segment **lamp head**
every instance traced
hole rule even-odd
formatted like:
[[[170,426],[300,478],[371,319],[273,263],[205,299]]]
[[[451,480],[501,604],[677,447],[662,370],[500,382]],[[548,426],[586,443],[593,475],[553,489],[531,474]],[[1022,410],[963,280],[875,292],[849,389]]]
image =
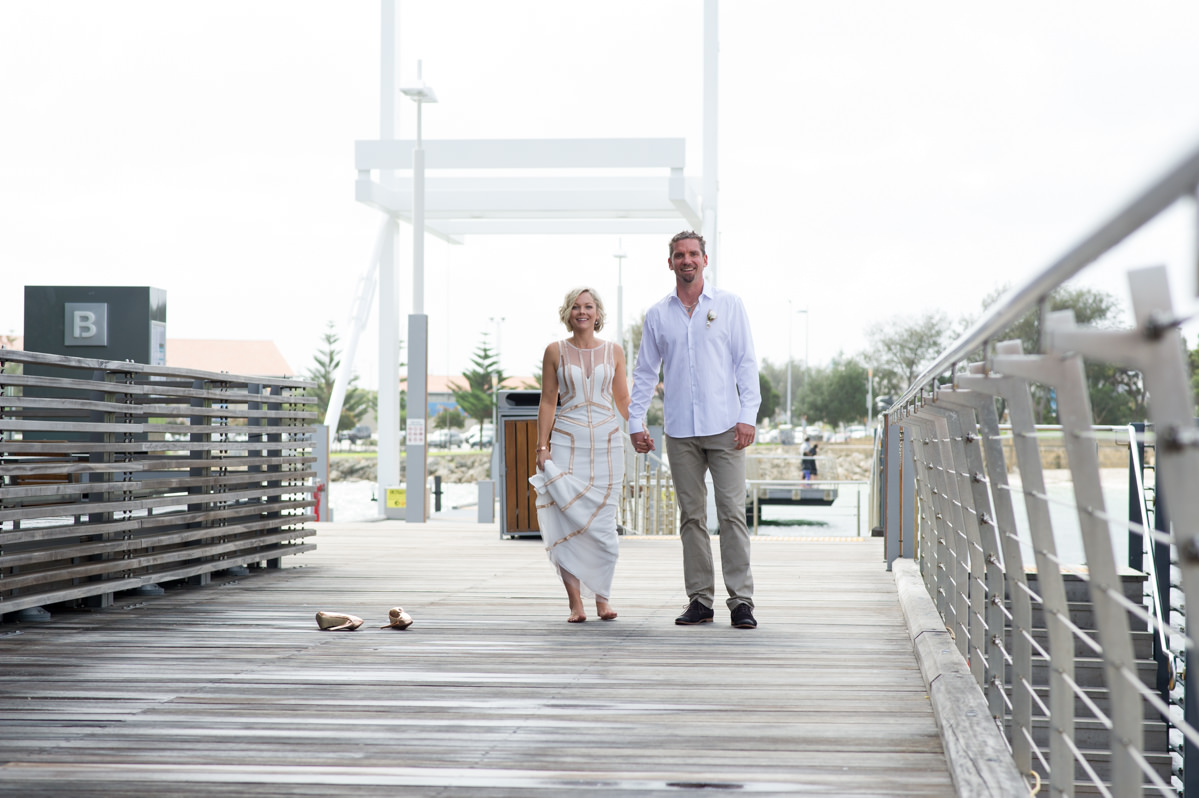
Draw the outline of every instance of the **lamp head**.
[[[423,82],[421,83],[400,87],[399,91],[415,102],[420,103],[437,103],[437,98],[432,88]]]

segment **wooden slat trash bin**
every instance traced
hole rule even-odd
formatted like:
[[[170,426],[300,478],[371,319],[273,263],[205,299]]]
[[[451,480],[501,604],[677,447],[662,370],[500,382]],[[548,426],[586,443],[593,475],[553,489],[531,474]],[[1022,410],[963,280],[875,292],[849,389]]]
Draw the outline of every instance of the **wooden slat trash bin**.
[[[497,444],[500,454],[500,537],[540,537],[535,501],[536,495],[528,480],[536,471],[537,414],[541,393],[535,390],[500,391],[497,401]]]

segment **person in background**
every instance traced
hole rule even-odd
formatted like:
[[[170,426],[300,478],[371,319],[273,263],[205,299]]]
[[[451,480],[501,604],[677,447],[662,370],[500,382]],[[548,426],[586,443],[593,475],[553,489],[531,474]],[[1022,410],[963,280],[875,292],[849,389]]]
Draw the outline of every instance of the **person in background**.
[[[817,468],[816,461],[817,447],[815,443],[811,440],[810,436],[805,436],[801,453],[802,457],[801,462],[801,467],[803,474],[803,479],[808,480],[817,475]]]

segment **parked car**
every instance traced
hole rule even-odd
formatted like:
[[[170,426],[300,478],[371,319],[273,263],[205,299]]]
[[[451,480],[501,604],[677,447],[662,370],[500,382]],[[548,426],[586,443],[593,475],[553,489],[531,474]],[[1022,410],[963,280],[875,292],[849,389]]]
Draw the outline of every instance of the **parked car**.
[[[431,432],[428,437],[428,447],[445,449],[458,447],[462,445],[464,440],[462,433],[455,429],[438,429]]]
[[[372,431],[369,426],[363,425],[359,425],[350,430],[340,430],[337,437],[339,441],[349,441],[353,443],[357,443],[361,441],[370,439],[372,436]]]
[[[464,442],[471,448],[485,448],[493,445],[494,441],[494,425],[487,423],[469,430],[464,437]]]

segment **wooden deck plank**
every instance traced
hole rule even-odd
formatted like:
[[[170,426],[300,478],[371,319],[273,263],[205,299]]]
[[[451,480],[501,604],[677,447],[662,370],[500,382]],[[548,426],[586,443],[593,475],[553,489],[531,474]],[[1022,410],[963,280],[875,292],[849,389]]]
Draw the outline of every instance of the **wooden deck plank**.
[[[537,540],[500,540],[494,525],[384,523],[318,526],[318,550],[284,560],[284,568],[217,580],[205,588],[176,587],[157,599],[121,599],[108,610],[59,612],[44,624],[0,623],[0,794],[106,796],[146,793],[192,796],[232,790],[241,795],[556,795],[564,793],[653,796],[735,789],[761,795],[949,796],[954,794],[936,726],[878,541],[840,542],[758,539],[754,553],[758,630],[733,630],[721,604],[714,624],[678,628],[672,621],[684,605],[678,538],[623,538],[613,597],[619,620],[566,625],[566,600]],[[319,632],[313,618],[316,610],[348,611],[367,620],[356,633]],[[388,607],[403,605],[417,621],[408,631],[380,630]]]

